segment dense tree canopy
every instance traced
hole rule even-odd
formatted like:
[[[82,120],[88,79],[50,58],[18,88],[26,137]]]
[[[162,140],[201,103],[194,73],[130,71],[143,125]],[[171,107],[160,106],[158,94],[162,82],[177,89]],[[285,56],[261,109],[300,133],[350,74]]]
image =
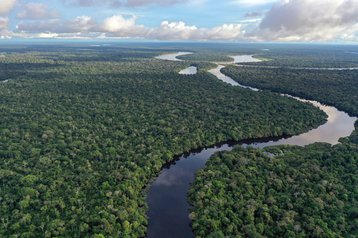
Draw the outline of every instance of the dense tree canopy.
[[[297,134],[325,122],[325,114],[312,106],[268,92],[256,92],[228,86],[202,70],[195,76],[180,76],[177,72],[193,62],[169,62],[152,59],[160,51],[126,49],[111,47],[99,49],[76,47],[39,47],[6,50],[6,56],[0,59],[1,79],[12,79],[6,83],[0,83],[0,220],[0,237],[141,237],[145,235],[147,220],[144,188],[166,162],[171,161],[175,155],[197,148],[228,140]],[[207,63],[196,62],[201,67],[207,67]]]
[[[230,66],[223,69],[223,72],[242,84],[277,92],[286,93],[308,99],[313,99],[323,103],[336,106],[339,109],[354,115],[358,115],[358,70],[312,70],[284,68],[263,68],[259,66],[255,67],[244,67]]]
[[[342,138],[340,144],[334,146],[318,143],[304,147],[290,146],[281,146],[265,148],[264,150],[238,147],[231,152],[218,153],[209,160],[207,167],[199,172],[189,194],[193,209],[190,216],[193,221],[192,226],[197,237],[355,237],[358,233],[358,167],[358,122],[356,122],[356,129],[349,138]],[[230,66],[221,70],[241,84],[316,100],[332,105],[353,115],[358,116],[358,71],[320,70],[310,70],[287,68],[292,66],[301,67],[349,67],[358,65],[351,55],[333,50],[309,53],[307,49],[292,55],[288,52],[275,54],[271,52],[264,54],[271,56],[272,60],[249,66]],[[261,67],[262,65],[275,66],[275,68]],[[328,55],[335,56],[331,59]]]
[[[282,146],[267,148],[263,150],[237,147],[231,152],[218,153],[210,159],[205,169],[198,172],[195,182],[190,191],[190,199],[194,207],[190,216],[193,220],[193,228],[197,237],[340,237],[355,237],[358,232],[358,195],[357,191],[358,183],[358,146],[355,133],[350,139],[345,139],[343,144],[339,144],[332,147],[328,144],[315,144],[304,147],[292,146]]]

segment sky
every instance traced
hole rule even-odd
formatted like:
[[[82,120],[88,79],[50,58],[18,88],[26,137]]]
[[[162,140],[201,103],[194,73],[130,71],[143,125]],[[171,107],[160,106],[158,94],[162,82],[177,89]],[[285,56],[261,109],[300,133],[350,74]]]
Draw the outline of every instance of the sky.
[[[121,39],[171,41],[207,41],[242,42],[325,42],[358,43],[358,0],[0,0],[0,39],[92,39],[96,40],[105,39]]]

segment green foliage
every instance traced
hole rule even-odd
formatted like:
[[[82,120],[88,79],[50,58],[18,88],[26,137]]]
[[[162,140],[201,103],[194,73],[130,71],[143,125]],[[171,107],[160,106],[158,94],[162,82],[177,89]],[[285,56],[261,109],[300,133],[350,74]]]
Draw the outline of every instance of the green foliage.
[[[358,115],[358,79],[358,70],[333,70],[307,70],[301,69],[277,68],[245,67],[230,66],[223,69],[223,72],[241,84],[277,92],[289,94],[307,99],[312,99],[324,103],[335,106],[339,109],[354,115]]]
[[[354,237],[357,233],[357,219],[358,195],[357,191],[358,181],[358,145],[347,141],[346,143],[333,146],[326,144],[315,144],[304,147],[286,146],[273,147],[263,150],[237,147],[231,152],[225,152],[214,155],[209,161],[206,168],[198,172],[195,182],[190,191],[190,199],[194,207],[191,216],[193,220],[193,228],[197,237],[207,237],[223,233],[222,237]],[[268,157],[267,152],[273,155]]]
[[[358,122],[356,122],[356,129],[349,138],[341,138],[341,144],[333,146],[318,143],[304,147],[286,146],[269,147],[263,150],[237,147],[231,152],[218,153],[209,160],[207,167],[199,172],[189,194],[193,209],[190,215],[193,221],[192,226],[197,237],[208,237],[218,234],[225,237],[356,237],[358,224],[357,208],[358,204],[358,136]],[[332,48],[332,52],[309,53],[304,50],[300,53],[272,53],[264,54],[274,60],[260,63],[267,66],[283,66],[278,68],[266,68],[254,66],[245,67],[229,66],[222,71],[242,84],[314,100],[333,105],[354,115],[358,115],[358,97],[357,71],[296,70],[284,67],[290,66],[307,67],[348,67],[357,66],[351,55],[343,55]],[[331,59],[321,55],[340,54],[341,57]]]
[[[291,45],[293,44],[285,45],[272,45],[267,45],[268,51],[252,51],[248,54],[256,54],[258,58],[270,59],[260,63],[260,65],[268,66],[291,67],[316,67],[321,68],[334,67],[338,68],[343,67],[358,67],[357,55],[352,53],[358,50],[358,46],[349,45],[343,46],[345,45]],[[251,65],[253,63],[246,63],[247,65]]]
[[[10,52],[1,60],[0,69],[14,80],[0,84],[0,212],[0,237],[144,237],[147,224],[145,194],[144,189],[152,177],[158,174],[163,165],[177,155],[190,150],[228,140],[297,134],[325,122],[325,115],[312,106],[266,92],[259,93],[228,86],[206,72],[191,76],[181,76],[176,73],[190,64],[186,62],[167,62],[149,58],[158,53],[147,50],[136,50],[105,47],[101,50],[79,51],[78,47],[60,47],[54,50],[40,46],[36,49],[18,49],[18,53]],[[211,220],[213,226],[219,225],[216,221]]]

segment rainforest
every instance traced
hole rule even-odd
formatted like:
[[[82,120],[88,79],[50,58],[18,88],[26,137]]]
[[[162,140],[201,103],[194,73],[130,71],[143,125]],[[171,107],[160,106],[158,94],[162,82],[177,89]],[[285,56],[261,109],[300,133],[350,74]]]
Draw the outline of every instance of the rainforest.
[[[66,42],[53,44],[0,44],[0,237],[278,237],[354,237],[358,232],[358,141],[356,120],[358,116],[358,55],[346,53],[358,51],[357,46],[345,45],[324,46],[318,45],[191,43],[103,43]],[[162,58],[167,54],[176,55],[173,60]],[[190,67],[197,69],[188,73],[179,73]],[[232,83],[223,82],[222,75]],[[210,71],[222,66],[216,73]]]

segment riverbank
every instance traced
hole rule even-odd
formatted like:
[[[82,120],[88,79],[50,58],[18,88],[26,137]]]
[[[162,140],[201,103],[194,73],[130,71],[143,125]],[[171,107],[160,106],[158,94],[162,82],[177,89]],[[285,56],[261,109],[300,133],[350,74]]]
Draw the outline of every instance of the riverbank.
[[[187,193],[191,183],[194,181],[196,172],[200,169],[204,168],[207,160],[214,154],[221,151],[231,151],[235,145],[251,146],[262,148],[267,146],[288,144],[302,146],[317,142],[326,142],[334,144],[338,143],[339,138],[350,134],[354,129],[354,122],[357,118],[351,118],[348,114],[339,111],[333,107],[327,107],[317,102],[296,98],[294,99],[297,100],[310,103],[321,109],[328,115],[328,121],[323,125],[317,128],[293,137],[267,141],[255,140],[246,143],[243,141],[229,144],[225,143],[221,145],[204,149],[199,152],[196,150],[191,153],[182,156],[163,169],[159,176],[150,186],[148,197],[149,210],[148,214],[149,220],[148,233],[147,237],[194,237],[191,228],[191,221],[189,217],[189,205],[187,201]],[[221,73],[221,70],[226,66],[218,65],[218,67],[209,71],[219,79],[233,86],[238,86],[258,92],[258,89],[244,86],[239,84],[231,78]],[[251,60],[257,62],[251,55],[236,57],[234,62],[241,63],[245,60]],[[348,129],[343,132],[339,129],[333,130],[333,128],[340,128],[345,127]],[[335,131],[335,133],[330,133],[330,131]],[[283,95],[290,97],[289,95]]]

